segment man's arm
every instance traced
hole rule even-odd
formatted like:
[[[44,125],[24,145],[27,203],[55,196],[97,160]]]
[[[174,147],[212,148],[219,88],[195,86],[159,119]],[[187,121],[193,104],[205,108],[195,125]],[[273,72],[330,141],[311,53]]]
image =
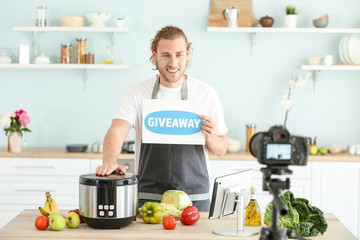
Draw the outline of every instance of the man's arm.
[[[131,128],[130,123],[124,120],[120,119],[113,119],[110,127],[106,134],[104,139],[103,154],[103,165],[99,166],[96,170],[96,174],[102,176],[111,174],[114,171],[120,171],[124,173],[127,172],[125,168],[117,164],[117,159],[119,154],[120,154],[123,143]]]
[[[221,156],[225,154],[227,149],[228,141],[227,136],[226,134],[220,135],[216,135],[214,131],[215,131],[215,124],[211,118],[207,116],[203,115],[199,117],[203,119],[202,132],[204,133],[205,137],[205,145],[208,151],[213,154],[219,156]]]

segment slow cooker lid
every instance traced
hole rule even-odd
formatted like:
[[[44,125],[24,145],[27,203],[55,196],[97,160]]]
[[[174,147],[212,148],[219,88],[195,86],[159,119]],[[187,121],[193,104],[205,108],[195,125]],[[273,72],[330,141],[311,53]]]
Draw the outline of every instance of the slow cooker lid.
[[[107,176],[98,176],[95,174],[87,174],[81,175],[79,179],[79,183],[84,185],[99,186],[105,187],[108,186],[119,186],[136,184],[138,183],[136,175],[133,173],[119,174],[121,173],[113,173]]]

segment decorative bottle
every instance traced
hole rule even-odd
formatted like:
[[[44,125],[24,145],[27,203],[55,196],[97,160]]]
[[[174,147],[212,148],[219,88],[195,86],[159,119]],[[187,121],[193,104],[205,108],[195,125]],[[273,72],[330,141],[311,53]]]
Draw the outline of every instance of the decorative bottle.
[[[103,64],[113,64],[114,62],[111,50],[110,45],[107,45],[106,50],[106,56],[103,62]]]
[[[246,208],[245,215],[245,226],[252,226],[250,227],[260,226],[261,224],[261,210],[257,202],[256,197],[256,189],[255,187],[251,187],[251,195],[250,200]]]

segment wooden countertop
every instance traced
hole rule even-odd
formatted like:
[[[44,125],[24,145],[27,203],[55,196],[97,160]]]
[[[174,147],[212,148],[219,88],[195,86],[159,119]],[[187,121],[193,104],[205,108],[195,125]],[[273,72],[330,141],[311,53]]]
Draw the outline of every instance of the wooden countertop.
[[[200,220],[194,225],[190,226],[186,226],[177,221],[177,227],[173,230],[165,230],[161,224],[146,224],[140,219],[126,227],[114,230],[99,230],[90,228],[85,224],[81,224],[79,228],[73,229],[66,228],[61,231],[53,231],[49,229],[42,231],[37,230],[34,225],[35,220],[39,215],[38,210],[29,210],[27,209],[23,211],[0,230],[0,239],[65,239],[69,240],[90,239],[178,239],[184,239],[188,240],[195,239],[234,239],[236,238],[216,235],[211,232],[213,228],[221,226],[232,226],[236,227],[236,219],[234,216],[226,218],[213,220],[208,220],[208,213],[202,212]],[[313,239],[340,240],[338,239],[356,240],[356,237],[332,214],[325,214],[328,225],[328,230],[322,235],[310,238]],[[244,240],[252,240],[259,239],[259,235],[255,235],[250,237],[240,237]],[[61,211],[61,215],[65,215],[67,211]]]
[[[7,148],[1,146],[0,151],[0,158],[10,157],[19,158],[61,158],[84,159],[102,159],[103,154],[99,153],[93,153],[89,152],[79,153],[72,153],[66,152],[65,148],[45,148],[47,147],[35,148],[31,147],[27,148],[21,153],[13,153],[7,152]],[[360,155],[341,154],[335,155],[328,154],[324,156],[318,155],[309,157],[309,161],[320,162],[360,162]],[[250,153],[246,153],[243,149],[239,153],[227,153],[223,156],[219,157],[214,155],[209,156],[210,160],[256,160]],[[120,154],[118,159],[130,160],[134,160],[134,154]]]

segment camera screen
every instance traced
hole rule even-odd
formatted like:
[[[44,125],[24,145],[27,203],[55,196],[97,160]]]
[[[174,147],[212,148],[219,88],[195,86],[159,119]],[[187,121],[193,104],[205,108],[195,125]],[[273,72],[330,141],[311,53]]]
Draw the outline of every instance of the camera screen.
[[[283,160],[291,160],[291,144],[267,144],[266,154],[266,158],[268,159]]]

